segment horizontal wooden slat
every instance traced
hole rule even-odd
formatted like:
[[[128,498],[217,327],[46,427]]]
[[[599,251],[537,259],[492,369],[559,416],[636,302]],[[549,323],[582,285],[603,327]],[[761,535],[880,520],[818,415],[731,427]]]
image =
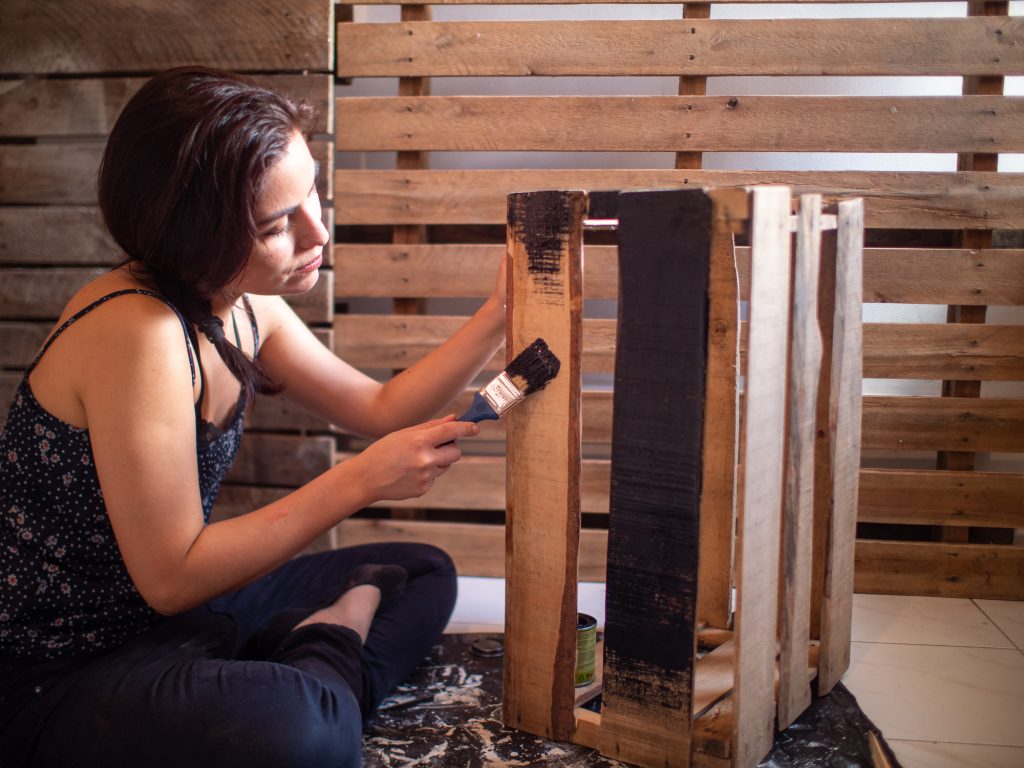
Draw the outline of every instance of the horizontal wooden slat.
[[[337,529],[339,545],[352,546],[366,543],[404,541],[433,544],[445,550],[453,559],[460,575],[504,578],[505,574],[505,526],[441,522],[366,520],[356,518],[343,521]],[[603,581],[605,577],[607,542],[607,531],[583,529],[580,538],[578,578],[582,581]]]
[[[105,144],[100,140],[67,143],[20,145],[0,145],[0,204],[35,205],[96,205],[97,175]],[[320,192],[325,199],[331,199],[333,192],[333,142],[314,141],[309,144],[312,155],[321,165]]]
[[[884,323],[863,325],[863,376],[874,378],[1003,381],[1024,381],[1024,326],[1008,326],[985,324],[906,324]]]
[[[516,170],[378,171],[345,169],[335,172],[336,224],[505,224],[508,193],[546,189],[589,189],[665,188],[685,186],[741,186],[773,183],[791,185],[795,195],[814,192],[865,198],[867,227],[879,228],[957,229],[962,228],[1005,229],[1024,228],[1024,174],[971,172],[933,173],[658,170]]]
[[[91,206],[0,206],[0,264],[73,265],[113,265],[121,259],[120,251],[111,239],[105,228],[98,208]],[[323,211],[323,220],[329,231],[333,231],[333,209],[327,206]],[[327,249],[324,253],[326,267],[333,263],[333,249]]]
[[[353,77],[380,76],[482,76],[657,75],[683,76],[762,75],[1012,75],[1024,73],[1024,28],[1018,18],[909,19],[662,20],[564,20],[481,22],[340,23],[337,28],[339,75]]]
[[[866,248],[864,252],[864,297],[868,303],[906,303],[984,305],[1024,305],[1024,249],[967,250],[953,249]],[[493,290],[495,268],[505,251],[505,245],[430,244],[426,245],[344,244],[334,246],[337,298],[364,297],[485,297]],[[584,247],[584,289],[586,298],[617,298],[618,285],[616,247],[589,245]],[[749,294],[749,248],[738,247],[736,251],[743,299]],[[0,209],[0,253],[4,246],[3,209]]]
[[[1024,149],[1024,98],[989,96],[922,97],[711,96],[428,96],[424,97],[341,97],[336,102],[338,149],[351,151],[432,150],[455,151],[725,151],[748,152],[1018,152]]]
[[[333,436],[309,436],[279,435],[263,433],[247,433],[243,438],[237,457],[225,479],[230,482],[295,487],[305,484],[332,467],[335,462],[335,444]]]
[[[121,0],[76,0],[72,2],[39,2],[35,0],[5,0],[0,5],[0,71],[7,73],[62,74],[155,71],[186,64],[202,64],[235,70],[268,71],[331,70],[333,40],[333,5],[325,0],[291,0],[286,5],[272,0],[226,0],[198,4],[193,0],[162,0],[158,3],[126,3]]]
[[[462,317],[427,315],[351,315],[338,315],[334,321],[336,353],[351,364],[359,367],[380,369],[408,367],[423,357],[452,335],[468,318]],[[607,372],[613,370],[614,320],[584,320],[584,350],[583,366],[585,372]],[[504,368],[506,360],[503,346],[484,367],[488,371],[499,371]]]
[[[340,5],[396,5],[400,3],[408,5],[508,5],[528,4],[533,5],[565,4],[591,4],[593,0],[524,0],[458,0],[419,0],[410,3],[403,0],[341,0]],[[825,4],[835,3],[872,4],[888,3],[893,0],[715,0],[730,5],[737,4],[764,3]],[[628,4],[632,5],[665,4],[668,0],[610,0],[610,4]],[[930,2],[934,0],[908,0],[912,2]]]
[[[864,396],[863,402],[862,449],[920,450],[997,451],[1017,452],[1024,451],[1024,400],[985,398]]]
[[[910,470],[864,469],[860,473],[858,522],[864,522],[1018,528],[1024,526],[1024,474],[981,472],[960,472],[937,470],[914,471]]]
[[[1024,547],[1010,546],[881,541],[857,540],[854,591],[861,593],[904,594],[962,598],[983,596],[989,599],[1024,600]]]
[[[0,80],[0,136],[7,137],[105,136],[128,100],[148,78],[111,77],[113,78]],[[257,82],[297,100],[304,100],[317,110],[318,116],[313,128],[314,133],[333,133],[332,79],[328,74],[294,75],[258,75],[254,78]]]
[[[53,320],[59,317],[68,301],[84,284],[110,270],[102,267],[15,268],[0,268],[0,318],[20,319],[24,320],[45,319]],[[308,292],[285,297],[299,316],[307,323],[330,323],[333,318],[333,275],[328,269],[321,273],[318,283]]]

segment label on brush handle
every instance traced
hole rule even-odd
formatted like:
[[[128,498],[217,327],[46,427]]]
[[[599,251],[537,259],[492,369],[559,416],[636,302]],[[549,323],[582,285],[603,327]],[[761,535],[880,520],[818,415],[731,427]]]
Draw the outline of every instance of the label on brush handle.
[[[523,398],[523,394],[503,371],[485,387],[481,391],[482,396],[495,411],[499,415]]]

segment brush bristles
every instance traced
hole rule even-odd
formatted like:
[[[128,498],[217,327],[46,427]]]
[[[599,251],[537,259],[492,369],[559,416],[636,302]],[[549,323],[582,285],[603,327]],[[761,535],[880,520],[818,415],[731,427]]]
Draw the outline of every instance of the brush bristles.
[[[550,350],[543,339],[538,338],[530,346],[525,349],[510,363],[505,372],[525,396],[543,388],[558,374],[560,367],[560,361]]]

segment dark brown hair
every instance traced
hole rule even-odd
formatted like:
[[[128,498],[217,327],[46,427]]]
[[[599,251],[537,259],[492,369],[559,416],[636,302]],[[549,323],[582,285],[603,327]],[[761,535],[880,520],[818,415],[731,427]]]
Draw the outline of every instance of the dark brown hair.
[[[105,224],[130,263],[143,266],[138,276],[176,305],[192,325],[199,325],[211,316],[211,299],[242,272],[259,236],[254,216],[268,172],[285,152],[295,132],[309,133],[315,114],[310,105],[293,102],[236,74],[207,68],[187,67],[169,70],[149,79],[124,107],[109,136],[99,174],[99,201]],[[246,403],[258,392],[280,391],[260,365],[220,336],[213,342],[222,360],[241,384]]]

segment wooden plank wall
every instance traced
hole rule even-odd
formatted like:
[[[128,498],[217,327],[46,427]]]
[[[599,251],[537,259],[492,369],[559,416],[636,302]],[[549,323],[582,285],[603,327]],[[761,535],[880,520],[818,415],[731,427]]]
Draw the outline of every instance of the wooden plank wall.
[[[102,225],[95,199],[96,175],[106,136],[125,102],[152,73],[178,65],[204,65],[248,73],[270,86],[313,104],[319,113],[311,148],[322,169],[319,183],[327,223],[333,228],[333,130],[334,4],[329,0],[224,0],[213,5],[185,0],[77,0],[73,4],[54,0],[6,0],[0,6],[0,218],[0,393],[6,406],[22,373],[73,292],[120,260]],[[246,484],[225,489],[218,514],[230,514],[308,480],[336,462],[336,440],[325,427],[291,410],[286,403],[268,400],[257,407],[231,480]],[[333,342],[333,276],[328,263],[317,289],[292,304],[328,345]],[[319,546],[333,544],[329,536]]]
[[[862,401],[864,464],[860,474],[857,588],[862,591],[1023,598],[1022,549],[1009,544],[1008,530],[1024,527],[1024,404],[1019,383],[1024,379],[1024,248],[1005,231],[1024,229],[1024,175],[996,171],[999,153],[1024,152],[1022,99],[1002,95],[1004,77],[1024,74],[1024,21],[1008,16],[1005,2],[971,2],[969,18],[721,19],[709,4],[686,3],[679,18],[637,19],[624,1],[622,20],[521,20],[527,15],[474,0],[473,9],[384,2],[367,24],[368,9],[326,0],[222,0],[214,5],[186,0],[4,0],[0,9],[0,393],[9,393],[73,290],[115,260],[94,206],[95,174],[105,135],[124,102],[146,75],[175,64],[202,63],[253,73],[318,104],[322,117],[313,147],[324,169],[320,187],[336,244],[317,290],[296,305],[326,343],[374,375],[405,367],[449,334],[490,290],[504,246],[507,193],[543,189],[614,189],[786,183],[795,191],[866,198],[865,305],[948,305],[948,322],[868,322],[864,329],[864,373],[874,383],[930,383],[932,395],[867,394]],[[391,538],[435,541],[450,550],[465,574],[501,576],[504,558],[504,424],[489,423],[482,441],[423,499],[361,514],[324,545]],[[614,324],[608,302],[617,296],[615,237],[588,232],[585,283],[581,578],[604,578]],[[237,465],[218,505],[220,515],[238,513],[283,494],[363,446],[275,398],[258,403]],[[704,153],[718,151],[799,152],[952,152],[960,158],[957,172],[718,170]],[[963,96],[772,96],[717,88],[715,77],[744,76],[964,76]],[[621,76],[663,77],[672,81],[664,95],[623,96]],[[607,95],[581,96],[569,76],[607,78]],[[599,150],[629,152],[620,167],[575,152]],[[505,78],[514,78],[525,95],[499,95]],[[490,363],[491,372],[504,366],[503,350]],[[545,167],[553,152],[561,168]]]
[[[709,4],[687,3],[678,19],[638,19],[623,6],[622,20],[530,19],[530,11],[455,8],[384,2],[337,25],[336,141],[346,160],[336,171],[335,299],[351,308],[334,319],[335,345],[349,360],[371,371],[405,367],[441,340],[489,293],[502,252],[508,192],[547,189],[616,189],[785,183],[796,193],[865,198],[866,243],[863,294],[870,318],[877,304],[950,306],[949,322],[870,321],[864,326],[863,367],[871,389],[863,398],[863,466],[860,471],[856,587],[860,591],[1024,599],[1024,549],[1012,545],[1012,529],[1024,527],[1024,402],[1018,382],[1024,381],[1024,250],[1004,231],[1024,228],[1024,175],[997,171],[997,153],[1024,152],[1024,99],[1001,95],[1004,76],[1024,74],[1024,21],[1007,16],[1006,3],[971,3],[967,18],[722,19]],[[383,510],[342,524],[341,543],[401,538],[436,542],[451,551],[464,574],[503,576],[504,425],[489,424],[484,443],[440,480],[403,520]],[[615,237],[596,232],[585,239],[583,370],[580,577],[604,579],[611,394],[605,387],[614,364],[615,323],[606,300],[617,297]],[[775,96],[715,88],[718,76],[964,76],[963,95]],[[957,172],[798,170],[804,152],[957,153]],[[717,170],[706,152],[792,153],[792,170]],[[659,76],[679,80],[666,95],[623,95],[620,76]],[[608,77],[606,95],[581,95],[571,76]],[[572,152],[631,152],[620,168]],[[746,247],[740,242],[741,294],[747,291]],[[414,315],[386,299],[421,299]],[[931,394],[900,395],[892,384],[906,384]],[[420,227],[414,240],[399,236],[410,227]],[[489,367],[499,371],[506,357],[501,352]]]

